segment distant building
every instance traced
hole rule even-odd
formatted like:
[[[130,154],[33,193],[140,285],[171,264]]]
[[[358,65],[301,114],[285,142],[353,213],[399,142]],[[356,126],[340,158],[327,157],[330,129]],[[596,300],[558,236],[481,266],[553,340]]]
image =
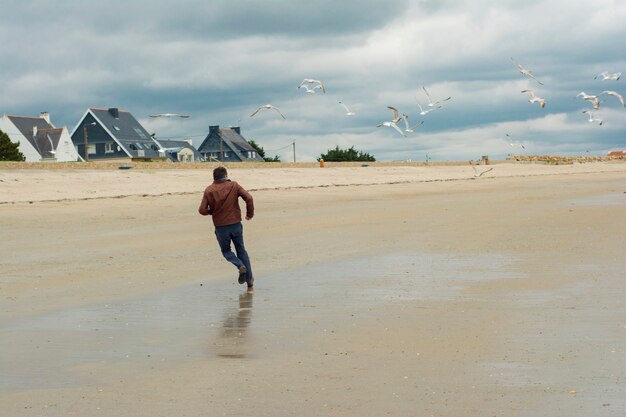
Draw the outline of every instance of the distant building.
[[[202,156],[195,147],[191,144],[191,140],[188,141],[164,140],[154,138],[155,143],[159,146],[159,149],[166,157],[175,162],[196,162],[204,160]]]
[[[239,127],[221,128],[218,126],[210,126],[208,134],[198,149],[206,161],[244,162],[253,161],[263,161],[262,157],[258,155],[257,151],[242,137]]]
[[[622,151],[612,151],[608,152],[608,156],[617,157],[625,157],[626,155],[626,150]]]
[[[159,152],[159,148],[150,135],[130,112],[113,108],[106,109],[90,108],[82,117],[71,134],[72,141],[81,157],[85,158],[85,143],[87,143],[87,155],[89,160],[138,160],[165,159],[164,155]],[[87,137],[85,141],[85,132]]]
[[[42,112],[39,117],[4,115],[0,118],[0,129],[7,134],[13,143],[19,143],[19,151],[24,155],[27,162],[61,162],[76,161],[80,159],[78,154],[75,149],[68,131],[66,127],[58,128],[54,127],[50,122],[50,117],[48,113]]]

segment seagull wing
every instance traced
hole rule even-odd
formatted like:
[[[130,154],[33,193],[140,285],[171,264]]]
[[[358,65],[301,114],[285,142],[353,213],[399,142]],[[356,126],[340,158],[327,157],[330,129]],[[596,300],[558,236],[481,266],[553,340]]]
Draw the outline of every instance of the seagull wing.
[[[284,119],[286,119],[284,115],[283,115],[279,109],[273,106],[269,107],[274,110]]]
[[[405,129],[406,131],[410,131],[411,130],[409,126],[408,120],[409,116],[405,114],[402,115],[402,120],[403,120],[405,125]]]
[[[416,128],[419,127],[424,124],[424,121],[420,121],[420,122],[411,127],[411,131],[412,130]]]
[[[622,106],[626,107],[623,96],[618,93],[614,91],[604,91],[600,94],[605,94],[617,97],[620,101],[622,105]]]
[[[387,106],[387,108],[391,110],[393,115],[393,121],[396,122],[400,120],[399,114],[397,109],[396,108],[391,106]]]
[[[426,95],[428,99],[430,105],[435,104],[432,101],[432,99],[430,95],[426,89],[425,86],[422,86],[422,88]]]
[[[402,132],[402,130],[396,125],[397,124],[392,122],[390,125],[392,127],[399,133],[403,136],[407,136]]]
[[[338,103],[342,105],[349,114],[350,112],[349,108],[343,103],[344,102],[339,101]]]
[[[453,97],[449,96],[448,98],[441,100],[438,101],[433,104],[436,105],[442,102],[450,100]]]
[[[252,117],[258,113],[262,108],[263,108],[265,107],[260,107],[249,116]]]

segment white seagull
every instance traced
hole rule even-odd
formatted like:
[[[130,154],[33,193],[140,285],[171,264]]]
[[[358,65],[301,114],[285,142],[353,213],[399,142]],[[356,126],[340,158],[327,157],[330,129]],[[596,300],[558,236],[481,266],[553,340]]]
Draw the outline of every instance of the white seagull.
[[[345,114],[348,116],[354,116],[357,114],[353,112],[341,101],[337,102],[342,105],[345,109],[347,113]]]
[[[299,88],[306,84],[315,84],[319,86],[323,93],[325,93],[325,88],[322,82],[318,80],[312,79],[307,79],[305,78],[301,83],[299,87],[297,88]]]
[[[543,109],[545,106],[545,99],[538,97],[532,89],[526,89],[528,90],[523,90],[520,92],[524,93],[528,93],[530,97],[531,98],[527,101],[530,103],[539,103],[539,104]]]
[[[478,172],[478,171],[474,164],[472,164],[472,161],[469,161],[469,163],[472,168],[474,172],[474,177],[479,177],[488,172],[492,171],[493,169],[493,167],[491,167],[487,169],[480,172]]]
[[[430,112],[442,107],[443,106],[439,106],[426,110],[424,110],[420,103],[419,104],[419,100],[417,104],[420,109],[420,115],[424,116]]]
[[[604,91],[598,95],[606,94],[612,96],[617,97],[620,102],[621,102],[622,106],[626,107],[623,96],[616,92],[607,90],[608,91]]]
[[[600,103],[598,96],[594,95],[588,95],[583,91],[579,93],[578,93],[576,97],[582,97],[583,99],[592,103],[594,109],[598,111]]]
[[[428,107],[441,107],[439,104],[442,102],[450,100],[452,97],[450,96],[445,99],[433,102],[431,97],[427,90],[426,90],[425,86],[421,86],[424,91],[428,99]]]
[[[182,114],[165,113],[161,114],[149,115],[153,118],[162,117],[173,117],[186,118],[190,118],[190,115]]]
[[[526,68],[521,64],[517,62],[511,57],[512,62],[518,67],[519,72],[526,76],[527,76],[535,80],[538,84],[543,85],[543,83],[538,80],[532,73],[531,71]]]
[[[384,126],[388,127],[392,127],[393,128],[404,137],[407,137],[397,125],[395,122],[391,121],[385,121],[375,126],[378,127]]]
[[[602,81],[609,80],[615,80],[615,81],[619,80],[621,76],[621,72],[614,73],[610,73],[606,71],[604,71],[594,77],[594,80],[598,78],[598,77],[602,77]]]
[[[307,85],[308,84],[303,84],[298,87],[300,90],[300,88],[304,88],[306,89],[306,93],[311,93],[311,94],[315,93],[315,89],[322,89],[322,86],[320,85],[316,85],[313,87],[312,88]]]
[[[603,125],[603,120],[601,119],[595,118],[593,111],[585,110],[581,112],[589,116],[588,122],[592,123],[597,122],[598,122],[598,125],[601,126]]]
[[[287,119],[285,117],[278,108],[270,104],[266,104],[266,105],[260,107],[251,114],[250,117],[252,117],[257,114],[260,110],[265,109],[270,109],[275,110],[283,119]]]
[[[411,127],[409,125],[409,121],[408,123],[409,116],[405,114],[403,114],[402,117],[403,120],[405,125],[405,132],[409,132],[410,133],[414,132],[414,129],[421,126],[424,122],[425,121],[420,121],[420,122]]]
[[[523,144],[513,140],[509,134],[507,133],[506,135],[509,139],[510,146],[513,147],[518,146],[522,148],[523,149],[525,149],[525,147]]]

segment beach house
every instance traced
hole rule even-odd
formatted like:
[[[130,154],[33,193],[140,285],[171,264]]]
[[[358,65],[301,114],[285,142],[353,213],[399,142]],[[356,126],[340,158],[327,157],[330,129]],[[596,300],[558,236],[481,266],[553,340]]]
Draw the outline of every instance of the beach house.
[[[251,146],[241,134],[240,127],[221,128],[218,126],[210,126],[208,134],[198,149],[200,153],[206,161],[243,162],[255,161],[256,162],[262,162],[263,158],[258,154],[255,148]]]
[[[163,153],[167,158],[174,162],[198,162],[203,160],[202,156],[196,148],[192,145],[191,140],[184,140],[180,141],[176,140],[165,140],[154,138],[153,139],[159,147],[159,151]]]
[[[67,128],[66,127],[56,128],[50,121],[50,116],[47,112],[43,112],[37,117],[6,115],[0,116],[0,129],[8,135],[12,142],[19,144],[19,150],[25,157],[25,161],[30,162],[61,162],[76,161],[80,158],[73,144]]]
[[[159,147],[145,129],[130,112],[116,108],[89,108],[81,118],[71,134],[71,138],[79,153],[85,160],[120,160],[118,161],[165,159],[165,155],[159,151]]]

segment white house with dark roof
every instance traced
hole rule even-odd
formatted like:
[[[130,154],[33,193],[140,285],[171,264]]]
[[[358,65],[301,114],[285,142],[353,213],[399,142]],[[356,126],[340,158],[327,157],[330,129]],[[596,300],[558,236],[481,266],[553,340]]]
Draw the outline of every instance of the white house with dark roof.
[[[145,129],[133,116],[130,112],[116,108],[103,109],[99,108],[90,108],[83,115],[71,134],[71,138],[80,156],[85,158],[85,148],[86,146],[88,160],[135,160],[164,159],[165,155],[159,151],[159,147]]]
[[[191,140],[165,140],[154,138],[153,139],[158,146],[160,151],[164,153],[167,158],[174,162],[196,162],[203,161],[204,159],[197,149],[192,145]]]
[[[27,162],[67,162],[81,160],[72,142],[72,140],[66,127],[58,128],[51,124],[49,114],[43,111],[39,117],[4,115],[0,118],[0,129],[8,135],[12,142],[19,144],[19,151],[24,155]]]
[[[263,159],[257,152],[243,137],[240,131],[240,127],[221,128],[218,126],[210,126],[208,134],[198,149],[200,153],[206,161],[244,162],[251,161],[263,161]]]

